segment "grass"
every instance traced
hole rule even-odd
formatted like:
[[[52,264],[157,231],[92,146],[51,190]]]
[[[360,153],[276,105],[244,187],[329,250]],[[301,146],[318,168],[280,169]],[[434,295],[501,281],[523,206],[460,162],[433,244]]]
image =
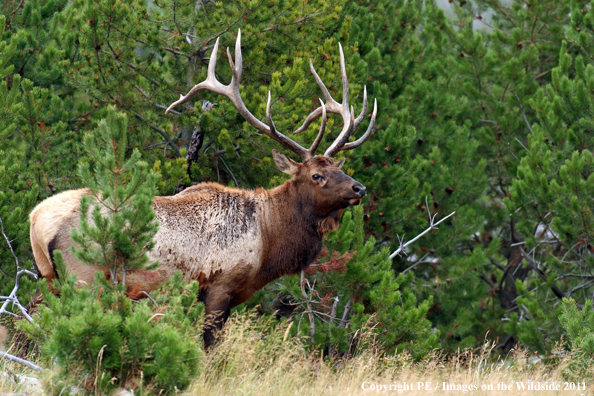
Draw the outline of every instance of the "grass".
[[[36,380],[39,373],[35,372],[15,363],[0,359],[0,396],[17,395],[21,396],[30,395],[44,395],[40,380]]]
[[[580,384],[582,391],[566,390],[562,374],[566,366],[566,360],[562,360],[555,368],[540,362],[532,363],[534,356],[525,351],[514,351],[506,360],[492,361],[492,346],[488,344],[475,353],[466,350],[448,359],[436,353],[422,362],[414,362],[406,355],[383,354],[380,347],[374,343],[371,331],[361,337],[359,352],[351,359],[331,359],[318,352],[312,353],[305,350],[299,340],[286,338],[288,325],[266,331],[269,325],[249,316],[235,316],[230,320],[225,336],[217,348],[206,356],[201,374],[188,392],[194,395],[365,395],[384,393],[400,393],[410,395],[434,395],[471,393],[477,395],[534,395],[543,393],[535,390],[536,384],[561,387],[559,390],[546,391],[546,395],[569,394],[594,394],[593,383]],[[525,390],[518,389],[517,383],[523,383]]]
[[[492,361],[492,346],[487,344],[477,352],[464,351],[452,357],[447,358],[436,353],[422,362],[414,362],[405,354],[396,355],[382,353],[380,348],[374,341],[370,332],[360,337],[359,350],[351,359],[328,358],[319,352],[307,351],[299,339],[287,337],[289,324],[274,327],[270,321],[257,317],[251,312],[232,316],[226,327],[225,334],[220,343],[204,357],[199,375],[184,394],[193,395],[356,395],[389,394],[424,395],[454,395],[468,393],[475,395],[594,395],[594,381],[584,378],[586,389],[567,389],[562,374],[568,367],[572,356],[566,355],[554,365],[536,362],[533,355],[525,351],[514,351],[504,360]],[[10,376],[0,376],[0,395],[23,392]],[[31,374],[11,363],[0,362],[0,371]],[[558,390],[535,390],[536,386],[556,386]],[[26,393],[32,395],[42,393],[38,388]],[[45,381],[51,378],[51,372],[47,370]],[[518,383],[523,383],[525,390],[518,389]]]

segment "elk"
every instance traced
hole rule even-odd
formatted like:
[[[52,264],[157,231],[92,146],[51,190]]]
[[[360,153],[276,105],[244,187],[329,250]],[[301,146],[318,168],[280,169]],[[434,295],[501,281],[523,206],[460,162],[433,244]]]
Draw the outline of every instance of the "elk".
[[[207,90],[227,97],[249,124],[301,157],[303,162],[295,162],[279,151],[273,149],[273,158],[279,170],[292,176],[286,183],[269,190],[248,190],[226,187],[216,183],[204,183],[193,186],[175,195],[155,197],[153,206],[160,226],[155,238],[155,247],[148,253],[149,259],[161,263],[155,271],[139,270],[128,271],[125,279],[129,297],[141,297],[138,291],[151,292],[177,271],[181,271],[186,279],[198,280],[200,285],[199,298],[204,302],[206,314],[204,333],[205,348],[210,346],[229,315],[231,308],[247,300],[258,290],[283,275],[296,274],[309,266],[321,251],[324,235],[338,228],[342,213],[349,206],[359,204],[366,194],[366,188],[340,170],[344,161],[334,162],[332,157],[341,150],[351,150],[363,144],[373,129],[377,112],[377,100],[366,132],[357,140],[349,142],[352,133],[365,117],[367,109],[367,93],[365,88],[362,110],[358,117],[354,119],[353,108],[349,108],[349,91],[343,51],[339,43],[343,96],[341,104],[335,101],[310,62],[310,69],[325,98],[294,133],[302,132],[315,120],[321,117],[319,133],[308,150],[278,131],[271,117],[271,103],[269,91],[266,111],[267,125],[257,119],[244,105],[239,90],[242,71],[241,34],[239,30],[236,42],[234,63],[228,48],[227,53],[233,76],[229,85],[223,85],[216,79],[215,72],[219,42],[217,38],[210,58],[206,80],[196,85],[184,96],[170,105],[167,111],[190,100],[198,91]],[[62,250],[67,272],[76,274],[80,282],[92,283],[95,272],[106,269],[84,264],[76,259],[71,249],[73,242],[69,234],[80,225],[80,199],[89,190],[79,189],[64,192],[44,200],[30,214],[30,236],[37,269],[42,277],[50,280],[57,277],[52,259],[54,250]],[[324,135],[328,112],[340,115],[344,123],[342,131],[321,157],[314,155]]]

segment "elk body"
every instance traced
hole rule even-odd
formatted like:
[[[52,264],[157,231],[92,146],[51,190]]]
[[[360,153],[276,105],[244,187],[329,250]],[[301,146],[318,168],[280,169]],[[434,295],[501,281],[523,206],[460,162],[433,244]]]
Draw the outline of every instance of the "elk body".
[[[218,38],[209,63],[207,79],[171,105],[168,110],[187,101],[199,91],[205,89],[227,96],[250,124],[302,157],[303,163],[295,162],[279,151],[273,149],[273,157],[278,169],[292,176],[289,181],[270,190],[245,190],[226,187],[216,183],[204,183],[189,188],[174,196],[155,197],[153,206],[160,226],[155,238],[156,247],[148,253],[150,261],[159,261],[160,266],[156,271],[134,270],[127,272],[126,283],[130,297],[141,297],[142,292],[154,290],[177,270],[181,271],[186,279],[197,279],[200,284],[200,299],[204,302],[207,316],[204,332],[205,346],[211,345],[216,331],[221,328],[231,308],[245,301],[268,283],[284,275],[298,273],[309,266],[320,252],[324,235],[338,228],[342,213],[348,206],[358,204],[365,195],[365,187],[340,170],[342,162],[335,163],[331,157],[339,151],[358,147],[367,139],[372,130],[377,110],[376,103],[368,130],[356,142],[347,141],[366,113],[366,91],[361,115],[355,119],[348,104],[348,88],[342,47],[340,52],[343,87],[343,103],[338,103],[332,98],[310,63],[312,72],[327,101],[310,114],[297,132],[303,131],[316,119],[321,117],[320,132],[311,147],[306,149],[276,130],[270,115],[270,93],[267,106],[267,125],[255,118],[243,104],[239,92],[242,64],[239,32],[236,44],[235,65],[228,51],[233,77],[226,87],[216,80],[215,72]],[[80,282],[92,283],[96,271],[106,269],[86,265],[76,259],[71,251],[70,232],[80,224],[80,199],[89,190],[82,189],[63,192],[40,203],[31,213],[31,240],[36,263],[40,275],[49,280],[57,277],[53,260],[53,250],[62,250],[67,272],[76,274]],[[322,157],[314,155],[323,135],[326,123],[326,112],[340,114],[344,122],[343,130]]]

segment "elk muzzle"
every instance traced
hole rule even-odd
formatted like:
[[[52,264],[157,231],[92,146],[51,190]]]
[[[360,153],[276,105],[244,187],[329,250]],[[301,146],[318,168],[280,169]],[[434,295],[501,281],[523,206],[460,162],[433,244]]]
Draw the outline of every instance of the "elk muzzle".
[[[353,183],[351,187],[352,191],[353,194],[354,192],[354,197],[352,194],[350,198],[347,199],[347,201],[349,206],[354,205],[359,205],[364,197],[366,196],[366,188],[360,183],[354,180],[353,179]]]
[[[352,187],[353,191],[361,198],[364,198],[366,195],[366,189],[361,183],[357,182],[355,182]]]

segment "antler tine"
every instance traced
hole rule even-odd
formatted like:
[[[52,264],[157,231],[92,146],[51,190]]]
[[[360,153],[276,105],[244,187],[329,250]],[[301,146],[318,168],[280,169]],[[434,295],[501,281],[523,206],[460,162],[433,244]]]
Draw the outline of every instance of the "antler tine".
[[[367,110],[367,93],[366,86],[364,86],[363,101],[363,106],[360,115],[355,119],[355,123],[354,127],[357,128],[364,118]]]
[[[309,65],[312,73],[326,100],[328,108],[328,112],[335,114],[342,114],[342,106],[332,98],[326,86],[316,71],[310,58]],[[309,114],[301,126],[293,132],[293,134],[300,133],[306,130],[313,121],[320,117],[323,108],[319,107]],[[354,128],[357,128],[365,116],[367,109],[367,85],[363,89],[363,107],[360,114],[355,120]]]
[[[325,130],[327,122],[326,107],[323,101],[320,98],[321,107],[315,110],[321,110],[321,122],[319,131],[317,136],[313,143],[309,149],[303,149],[304,151],[300,154],[304,160],[306,160],[313,157],[318,147],[322,140]],[[269,90],[266,111],[266,115],[268,124],[272,135],[274,135],[278,137],[282,136],[284,139],[284,135],[279,134],[276,128],[272,119],[270,111],[271,107],[271,95]],[[316,113],[314,111],[312,114]]]
[[[306,119],[304,121],[301,127],[294,131],[293,134],[297,134],[306,130],[312,122],[318,118],[319,118],[322,113],[322,107],[317,107],[314,111],[310,113]]]
[[[342,46],[339,41],[340,66],[342,83],[343,87],[343,101],[342,105],[346,112],[348,112],[349,106],[349,93],[348,78],[346,73],[346,69],[344,55],[343,51]]]
[[[327,120],[326,107],[324,103],[321,99],[319,99],[321,104],[322,116],[321,122],[320,129],[316,138],[309,150],[310,154],[313,156],[319,145],[320,144],[325,131]]]
[[[374,126],[377,113],[377,99],[374,99],[374,108],[370,122],[370,123],[366,131],[360,138],[353,142],[346,143],[340,150],[342,151],[347,150],[351,150],[363,144],[369,137]]]
[[[326,102],[327,111],[334,114],[342,114],[342,106],[332,98],[327,88],[317,73],[310,57],[310,69],[313,76],[321,90],[323,95]],[[294,134],[300,133],[306,130],[309,126],[315,119],[319,118],[322,112],[322,108],[319,107],[311,113],[310,113],[304,122],[301,127],[300,127],[292,133]]]
[[[238,82],[240,80],[242,72],[242,66],[243,62],[242,62],[241,41],[241,32],[239,28],[238,31],[238,36],[236,41],[235,50],[235,57],[237,66],[236,68]]]
[[[342,108],[340,104],[333,99],[325,85],[317,73],[314,67],[311,58],[310,61],[310,69],[318,85],[322,91],[324,98],[326,101],[327,110],[332,113],[337,114],[341,114]]]
[[[210,56],[209,63],[207,71],[207,77],[206,81],[211,80],[212,80],[216,81],[216,77],[215,73],[217,61],[218,52],[219,44],[219,38],[217,37],[216,41]]]
[[[339,43],[341,77],[343,88],[343,100],[341,112],[338,114],[341,114],[345,125],[339,135],[327,150],[324,155],[328,157],[331,157],[341,150],[350,137],[356,125],[353,115],[354,108],[351,106],[349,112],[349,93],[348,78],[346,72],[346,68],[343,49],[341,44]],[[361,114],[358,118],[362,119]],[[365,106],[365,100],[364,102],[364,108]]]
[[[342,112],[341,114],[344,122],[344,126],[338,137],[334,141],[324,154],[327,157],[331,157],[335,154],[341,150],[350,137],[354,129],[355,123],[353,113],[353,109],[351,106],[351,111]]]
[[[235,65],[230,53],[229,48],[227,48],[227,54],[232,72],[238,86],[241,79],[242,71],[242,64],[241,39],[241,33],[239,28],[235,48]],[[233,86],[233,80],[231,84]]]
[[[206,80],[196,85],[185,95],[180,95],[180,99],[174,102],[166,109],[165,114],[166,114],[174,108],[188,101],[201,90],[206,89],[221,94],[225,95],[224,90],[225,87],[217,81],[215,73],[219,43],[219,38],[217,38],[210,57],[209,62],[207,76]]]
[[[266,114],[268,125],[270,129],[270,134],[276,136],[278,133],[275,127],[274,123],[272,119],[270,109],[271,111],[271,94],[269,90],[268,92],[268,96],[266,108]]]
[[[266,114],[269,130],[270,132],[266,134],[269,136],[302,157],[304,161],[312,157],[312,153],[308,150],[305,149],[295,142],[289,138],[282,134],[277,131],[271,116],[271,95],[269,90],[266,108]]]

